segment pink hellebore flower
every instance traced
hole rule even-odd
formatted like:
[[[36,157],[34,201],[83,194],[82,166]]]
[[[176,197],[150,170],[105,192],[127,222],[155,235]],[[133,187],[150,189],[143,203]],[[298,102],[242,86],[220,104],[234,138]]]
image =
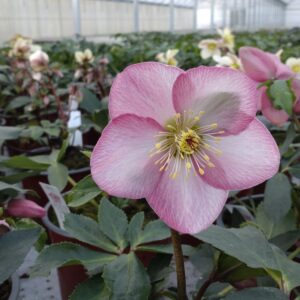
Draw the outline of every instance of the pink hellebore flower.
[[[198,67],[185,72],[178,68],[154,62],[147,62],[130,66],[117,76],[111,89],[109,105],[111,121],[104,131],[93,151],[91,159],[91,170],[93,178],[100,188],[112,195],[134,199],[145,198],[159,217],[171,227],[183,233],[196,233],[210,226],[221,212],[230,190],[250,188],[273,176],[277,172],[279,164],[279,154],[277,146],[269,131],[255,118],[257,93],[256,85],[244,73],[227,68],[209,67]]]
[[[10,201],[9,200],[6,211],[7,214],[14,217],[35,218],[40,218],[44,217],[46,213],[45,209],[34,202],[30,200],[24,199],[14,199]]]
[[[295,76],[295,75],[289,67],[281,62],[280,58],[276,55],[271,53],[265,52],[257,48],[251,47],[242,47],[239,51],[239,55],[245,72],[249,77],[258,83],[262,83],[271,80],[287,80]],[[261,110],[264,116],[273,123],[277,125],[282,125],[288,120],[289,116],[284,110],[277,109],[273,106],[271,101],[266,93],[266,88],[261,88],[261,101],[259,101],[258,109]],[[293,84],[293,89],[296,84]]]
[[[282,63],[277,55],[271,53],[265,52],[257,48],[251,47],[241,47],[239,51],[239,56],[241,60],[245,73],[252,79],[257,82],[262,83],[268,80],[279,79],[286,80],[294,76],[294,75],[290,68],[286,65]]]

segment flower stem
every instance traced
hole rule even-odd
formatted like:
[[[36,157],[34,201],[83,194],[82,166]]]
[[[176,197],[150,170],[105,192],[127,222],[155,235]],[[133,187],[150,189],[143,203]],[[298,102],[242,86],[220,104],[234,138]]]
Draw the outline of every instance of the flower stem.
[[[68,182],[74,187],[76,185],[76,181],[70,176],[68,176]]]
[[[299,121],[297,116],[294,114],[293,115],[293,120],[295,125],[296,125],[298,132],[300,132],[300,121]]]
[[[297,248],[288,256],[291,260],[297,257],[300,253],[300,247]]]
[[[178,232],[172,229],[171,228],[171,233],[173,246],[174,250],[174,255],[176,267],[177,279],[177,284],[178,300],[187,300],[186,285],[185,271],[184,264],[184,259],[181,244],[181,240],[180,236]]]

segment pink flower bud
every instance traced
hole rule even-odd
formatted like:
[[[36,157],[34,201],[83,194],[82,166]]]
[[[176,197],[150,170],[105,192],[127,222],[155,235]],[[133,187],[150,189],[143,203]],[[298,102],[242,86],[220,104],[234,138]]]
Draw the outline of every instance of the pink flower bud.
[[[6,211],[7,214],[14,217],[28,217],[26,218],[44,217],[46,213],[45,209],[34,202],[30,200],[24,199],[14,199],[10,201],[9,200]]]

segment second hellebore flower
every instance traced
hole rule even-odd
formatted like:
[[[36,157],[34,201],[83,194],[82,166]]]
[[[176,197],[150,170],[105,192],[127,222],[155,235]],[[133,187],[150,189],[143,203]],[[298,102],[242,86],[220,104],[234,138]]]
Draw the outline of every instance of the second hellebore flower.
[[[145,198],[159,217],[171,227],[183,233],[196,233],[210,226],[219,215],[226,201],[229,190],[244,189],[254,186],[273,176],[277,172],[279,164],[279,155],[277,145],[268,130],[255,118],[258,95],[255,84],[244,73],[227,68],[209,67],[198,67],[185,72],[177,68],[153,62],[130,65],[116,77],[111,90],[109,105],[111,121],[104,131],[93,151],[91,159],[91,170],[93,178],[100,188],[112,195],[134,199]]]
[[[247,75],[258,83],[263,83],[268,81],[277,80],[287,80],[295,76],[291,69],[280,61],[280,57],[277,55],[271,53],[265,52],[257,48],[251,47],[240,47],[239,54],[244,70]],[[261,100],[258,104],[258,109],[262,111],[263,115],[270,121],[274,124],[278,125],[282,125],[288,120],[289,116],[284,110],[275,108],[266,92],[266,88],[262,87],[261,89]],[[293,85],[298,85],[297,83],[293,83]]]

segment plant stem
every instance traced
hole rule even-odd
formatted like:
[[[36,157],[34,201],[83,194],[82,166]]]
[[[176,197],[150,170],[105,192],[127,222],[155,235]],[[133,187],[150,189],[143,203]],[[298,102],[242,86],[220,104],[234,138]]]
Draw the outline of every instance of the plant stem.
[[[300,254],[300,247],[299,247],[293,251],[288,257],[289,257],[289,259],[293,260],[295,258]]]
[[[172,229],[171,228],[171,233],[173,246],[174,250],[174,255],[176,267],[177,278],[177,282],[178,300],[187,300],[186,285],[185,271],[184,264],[184,259],[181,244],[181,240],[180,236],[178,232]]]
[[[300,122],[295,114],[293,114],[293,120],[295,125],[296,125],[298,132],[300,132]]]
[[[68,182],[74,187],[76,185],[76,181],[70,176],[68,176]]]

